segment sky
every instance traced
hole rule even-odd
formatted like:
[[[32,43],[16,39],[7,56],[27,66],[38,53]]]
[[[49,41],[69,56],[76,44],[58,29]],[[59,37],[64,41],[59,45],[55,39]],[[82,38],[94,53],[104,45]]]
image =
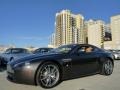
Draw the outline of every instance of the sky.
[[[17,47],[24,47],[29,46],[40,47],[44,47],[48,45],[49,43],[49,38],[51,34],[55,31],[55,15],[56,13],[62,11],[60,10],[66,9],[71,10],[72,13],[77,14],[81,14],[84,16],[85,20],[91,19],[95,19],[95,20],[99,19],[103,20],[107,23],[111,22],[110,21],[110,17],[116,15],[120,14],[120,0],[0,0],[0,45],[14,45]]]

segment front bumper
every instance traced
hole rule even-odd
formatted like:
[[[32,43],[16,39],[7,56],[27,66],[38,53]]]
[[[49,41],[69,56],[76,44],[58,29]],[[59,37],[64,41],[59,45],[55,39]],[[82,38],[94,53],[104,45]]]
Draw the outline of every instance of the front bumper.
[[[9,80],[13,82],[23,84],[35,85],[35,78],[34,80],[35,72],[34,67],[30,66],[26,66],[14,68],[9,65],[7,65],[7,76],[8,80]]]

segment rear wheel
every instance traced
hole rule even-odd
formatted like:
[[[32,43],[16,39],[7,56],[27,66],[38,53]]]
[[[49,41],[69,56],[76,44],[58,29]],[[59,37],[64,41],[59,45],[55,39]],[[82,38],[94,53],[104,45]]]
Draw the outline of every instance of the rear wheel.
[[[43,87],[44,88],[51,88],[55,86],[59,83],[60,79],[60,71],[58,65],[54,63],[50,62],[47,62],[42,65],[40,67],[37,73],[36,80],[37,84]]]
[[[102,65],[101,72],[102,75],[107,75],[107,76],[112,74],[114,65],[113,64],[111,60],[108,59],[104,61]]]

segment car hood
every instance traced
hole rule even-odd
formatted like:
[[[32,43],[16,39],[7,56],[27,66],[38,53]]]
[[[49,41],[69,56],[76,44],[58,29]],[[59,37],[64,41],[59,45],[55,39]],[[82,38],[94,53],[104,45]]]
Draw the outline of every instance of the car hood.
[[[8,64],[13,64],[11,65],[23,62],[25,62],[38,59],[41,60],[45,59],[52,58],[65,55],[66,54],[58,53],[48,53],[44,54],[34,54],[21,58],[17,60],[12,61]]]
[[[13,59],[15,60],[28,56],[33,55],[29,53],[25,53],[15,54],[8,54],[2,53],[1,55],[0,53],[0,58],[4,58],[5,61],[9,62],[11,57],[15,58]]]

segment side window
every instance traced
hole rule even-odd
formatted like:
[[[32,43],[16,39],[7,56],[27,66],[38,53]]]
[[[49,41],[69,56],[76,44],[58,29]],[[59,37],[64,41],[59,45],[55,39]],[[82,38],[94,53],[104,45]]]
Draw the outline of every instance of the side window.
[[[90,46],[86,46],[85,48],[85,52],[88,53],[94,52],[94,47]]]
[[[85,50],[86,53],[95,52],[99,51],[99,49],[95,47],[91,46],[87,46],[86,45]]]
[[[12,54],[22,53],[21,52],[23,51],[20,49],[12,49]]]
[[[81,52],[88,53],[99,51],[99,49],[95,47],[91,46],[82,46],[78,49],[78,53],[83,53]]]
[[[84,47],[80,47],[77,52],[80,53],[86,52],[85,51],[85,47],[83,46]]]
[[[11,53],[11,49],[7,49],[5,52],[5,54],[10,54]]]
[[[93,47],[93,52],[95,52],[99,51],[99,49],[95,47]]]
[[[37,49],[36,51],[35,49],[35,53],[40,53],[41,51],[41,49]]]
[[[20,53],[26,53],[26,50],[22,49],[24,50],[21,49]]]
[[[24,53],[30,53],[30,51],[28,50],[24,50]]]
[[[23,49],[23,53],[30,53],[29,50],[25,49]]]

